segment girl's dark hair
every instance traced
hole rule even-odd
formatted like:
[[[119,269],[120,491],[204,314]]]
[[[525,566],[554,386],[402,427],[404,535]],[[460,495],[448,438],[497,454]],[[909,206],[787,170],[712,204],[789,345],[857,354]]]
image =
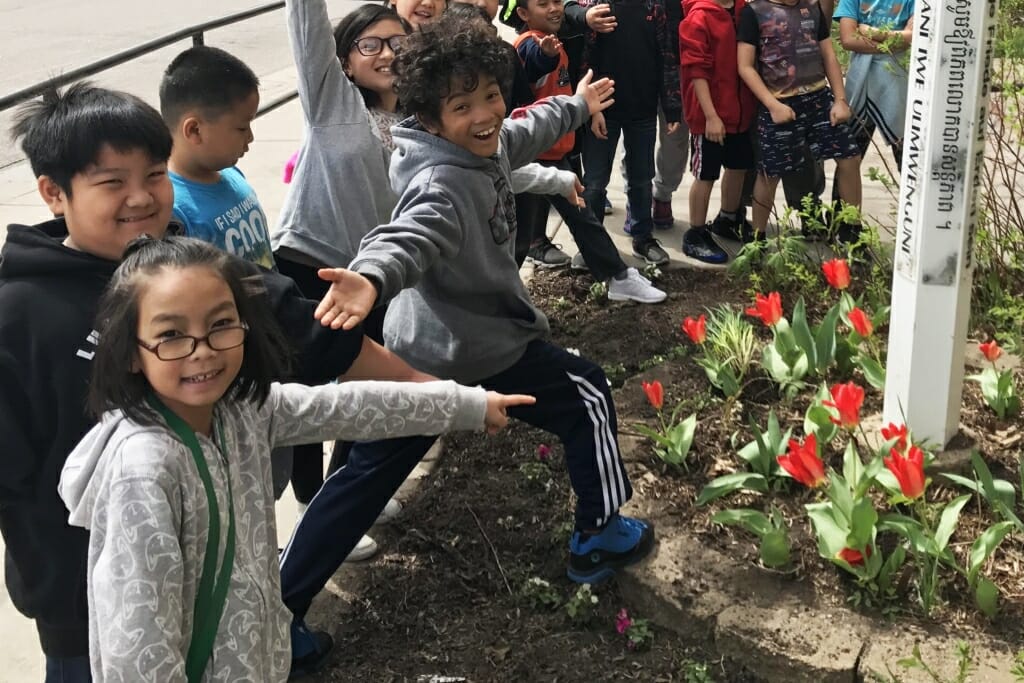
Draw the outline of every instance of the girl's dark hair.
[[[467,21],[481,21],[488,26],[492,26],[492,21],[487,11],[482,7],[464,2],[450,2],[444,10],[443,15],[453,17]]]
[[[123,261],[114,274],[100,302],[96,325],[100,338],[93,361],[88,401],[90,411],[97,417],[109,410],[120,409],[131,419],[141,424],[158,424],[156,413],[147,405],[146,398],[151,389],[145,376],[132,370],[140,349],[138,345],[138,303],[146,278],[164,269],[209,268],[222,278],[231,290],[240,318],[249,328],[244,347],[244,357],[239,373],[225,396],[239,400],[253,400],[260,404],[267,398],[272,381],[286,375],[290,350],[263,294],[261,278],[256,267],[197,239],[171,236],[158,240],[144,236],[129,242]]]
[[[440,122],[441,102],[450,94],[453,81],[468,91],[476,90],[482,75],[496,78],[503,92],[507,92],[512,80],[514,67],[506,44],[487,26],[482,26],[478,20],[468,20],[449,14],[442,14],[439,20],[426,25],[411,34],[391,65],[396,91],[405,112],[429,123]]]
[[[334,28],[334,34],[337,55],[343,67],[347,65],[348,57],[354,46],[355,40],[372,25],[384,20],[393,20],[399,22],[408,34],[412,31],[410,26],[391,6],[371,5],[364,5],[347,14]],[[378,94],[357,85],[363,96],[364,101],[368,107],[378,106],[379,102]]]

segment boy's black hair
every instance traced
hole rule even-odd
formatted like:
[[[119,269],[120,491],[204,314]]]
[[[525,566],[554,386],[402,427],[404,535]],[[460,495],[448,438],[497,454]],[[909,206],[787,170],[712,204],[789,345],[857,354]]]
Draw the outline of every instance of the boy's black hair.
[[[466,21],[479,21],[482,19],[487,26],[492,26],[492,21],[486,9],[477,5],[464,2],[449,2],[442,14],[448,16]]]
[[[166,69],[161,82],[159,92],[161,113],[167,125],[173,129],[189,110],[196,109],[206,118],[215,119],[258,90],[259,80],[255,73],[242,61],[223,50],[207,46],[194,46],[179,54]]]
[[[96,329],[100,331],[100,340],[92,363],[88,402],[90,411],[97,417],[109,410],[120,409],[128,417],[141,424],[158,424],[156,414],[144,400],[152,389],[142,372],[132,372],[138,354],[143,352],[138,345],[138,302],[146,277],[165,269],[207,267],[222,277],[232,292],[240,318],[249,327],[244,346],[244,357],[239,373],[224,397],[237,400],[253,400],[260,404],[267,398],[272,381],[286,376],[290,351],[289,347],[260,288],[251,286],[260,277],[251,265],[199,239],[172,236],[159,240],[144,236],[129,242],[123,261],[114,274],[99,304]]]
[[[466,91],[473,91],[478,87],[481,76],[490,76],[496,79],[503,92],[509,88],[513,74],[513,67],[506,44],[486,27],[481,27],[479,21],[468,21],[452,15],[443,14],[438,21],[426,25],[411,35],[391,65],[396,91],[406,113],[420,117],[424,121],[435,123],[440,121],[441,101],[450,95],[453,82],[460,84]]]
[[[97,160],[103,146],[108,145],[121,153],[141,148],[155,163],[165,162],[170,156],[172,139],[165,123],[154,108],[134,95],[98,87],[87,81],[72,84],[62,93],[55,88],[45,91],[40,99],[25,104],[17,111],[11,133],[13,140],[21,140],[21,146],[36,177],[47,176],[70,198],[72,177],[84,171]]]
[[[337,55],[343,66],[347,64],[348,57],[354,47],[354,43],[359,36],[371,26],[383,20],[393,20],[399,22],[408,34],[412,31],[410,25],[391,7],[387,5],[363,5],[348,14],[338,22],[334,29],[334,35]],[[379,97],[372,91],[359,87],[367,106],[372,107],[379,104]]]

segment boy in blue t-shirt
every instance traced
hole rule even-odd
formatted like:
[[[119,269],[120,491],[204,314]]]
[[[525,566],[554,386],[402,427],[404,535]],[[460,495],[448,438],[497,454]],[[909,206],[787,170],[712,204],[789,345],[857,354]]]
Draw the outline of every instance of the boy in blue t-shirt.
[[[872,130],[876,126],[892,149],[897,167],[901,167],[908,78],[907,67],[900,62],[898,55],[910,46],[913,29],[914,0],[839,0],[833,19],[839,22],[841,45],[852,53],[846,75],[846,90],[853,116],[853,128],[863,155],[869,145]]]
[[[187,50],[174,59],[165,72],[160,88],[161,113],[171,132],[174,143],[168,167],[175,194],[173,218],[182,224],[187,235],[206,241],[241,258],[272,269],[274,265],[266,216],[253,189],[235,165],[253,139],[250,125],[259,107],[258,77],[244,63],[226,52],[213,47],[197,46]]]

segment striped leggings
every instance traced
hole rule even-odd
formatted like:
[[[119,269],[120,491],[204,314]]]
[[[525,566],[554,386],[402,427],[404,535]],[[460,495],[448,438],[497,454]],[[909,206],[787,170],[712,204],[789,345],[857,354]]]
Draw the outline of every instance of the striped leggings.
[[[479,382],[484,388],[508,394],[521,393],[536,396],[537,404],[509,409],[509,415],[556,435],[564,444],[570,481],[577,498],[576,523],[585,528],[603,526],[633,494],[618,450],[616,415],[606,378],[599,365],[538,339],[529,344],[520,360],[504,371]],[[321,590],[408,475],[431,446],[435,437],[409,437],[354,445],[346,466],[331,475],[311,502],[281,557],[281,574],[284,602],[296,616],[303,619],[313,598]]]

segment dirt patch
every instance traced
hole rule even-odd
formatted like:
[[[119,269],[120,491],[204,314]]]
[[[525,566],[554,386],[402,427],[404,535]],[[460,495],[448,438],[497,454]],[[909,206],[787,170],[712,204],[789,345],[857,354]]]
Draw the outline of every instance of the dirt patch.
[[[354,572],[357,593],[323,594],[315,604],[310,622],[332,628],[340,647],[320,680],[428,680],[434,675],[469,681],[703,681],[758,681],[734,662],[722,668],[711,635],[699,623],[673,631],[657,628],[649,651],[631,652],[614,627],[616,613],[625,606],[637,618],[646,617],[644,604],[627,604],[615,583],[595,589],[598,600],[593,618],[586,624],[569,619],[564,608],[537,607],[524,587],[533,576],[548,581],[563,603],[577,590],[563,575],[573,502],[561,450],[547,434],[518,423],[496,438],[460,434],[449,439],[439,469],[426,480],[397,523],[376,533],[385,551],[377,558]],[[672,271],[659,283],[672,294],[663,306],[597,303],[589,295],[591,279],[564,273],[538,273],[530,284],[535,300],[551,317],[553,340],[600,363],[614,383],[623,454],[636,490],[635,505],[655,521],[683,527],[704,546],[750,568],[745,582],[767,571],[757,567],[757,545],[743,532],[710,524],[709,516],[722,507],[778,505],[792,523],[794,570],[782,577],[783,585],[825,609],[849,605],[854,586],[840,570],[820,558],[803,507],[815,494],[797,486],[766,496],[731,496],[725,504],[696,508],[693,501],[709,479],[737,468],[734,444],[747,442],[749,419],[763,425],[772,406],[784,423],[801,424],[808,397],[783,402],[767,381],[747,388],[743,402],[726,405],[712,392],[678,326],[682,319],[719,303],[747,304],[744,287],[720,272]],[[925,620],[908,597],[886,608],[887,618],[932,629],[939,626],[970,641],[972,632],[993,635],[1018,648],[1024,644],[1024,543],[1008,538],[985,572],[1002,589],[1002,614],[990,623],[976,611],[962,579],[943,586],[941,605]],[[671,471],[655,459],[648,442],[631,434],[630,425],[655,418],[639,387],[640,378],[659,377],[666,387],[666,406],[685,401],[684,413],[697,412],[699,423],[690,472]],[[964,399],[964,437],[982,452],[996,476],[1019,482],[1016,463],[1022,447],[1021,423],[997,420],[983,404],[975,384],[968,383]],[[966,507],[952,547],[962,561],[979,532],[995,520],[973,502]],[[881,409],[881,392],[869,391],[864,413]],[[936,483],[928,495],[951,498],[960,493]],[[546,465],[537,461],[537,446],[543,442],[553,448]],[[862,610],[865,617],[886,623],[878,610]],[[707,662],[709,678],[698,678],[697,662]]]

